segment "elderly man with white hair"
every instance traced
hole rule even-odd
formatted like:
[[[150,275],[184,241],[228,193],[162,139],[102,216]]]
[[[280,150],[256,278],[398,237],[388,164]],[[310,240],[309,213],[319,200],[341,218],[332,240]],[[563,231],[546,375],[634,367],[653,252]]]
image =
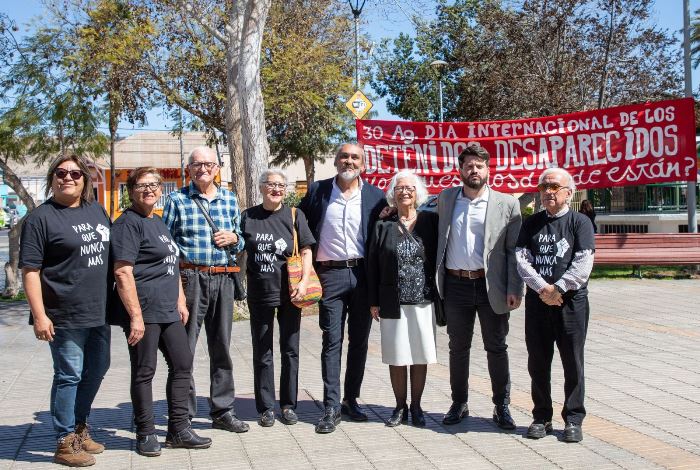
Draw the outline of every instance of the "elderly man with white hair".
[[[190,316],[186,326],[190,349],[194,355],[200,328],[204,324],[207,334],[207,343],[210,360],[210,379],[209,412],[214,428],[238,433],[248,431],[249,425],[236,418],[234,410],[235,394],[232,361],[229,350],[233,318],[233,304],[236,287],[234,277],[239,270],[234,257],[244,247],[240,226],[240,211],[237,199],[234,193],[216,184],[215,178],[219,171],[218,159],[214,150],[207,147],[196,147],[190,154],[187,168],[191,180],[190,184],[170,194],[166,201],[163,213],[163,220],[168,227],[179,251],[181,277]],[[197,414],[197,400],[193,379],[190,385],[189,408],[190,419]]]
[[[517,244],[516,253],[518,271],[527,286],[525,302],[525,330],[528,353],[528,368],[531,378],[531,390],[533,401],[533,423],[528,427],[527,437],[535,439],[543,438],[552,431],[551,365],[555,342],[559,351],[564,371],[565,400],[561,415],[565,423],[563,441],[568,442],[580,442],[583,438],[581,426],[586,413],[584,405],[584,347],[589,317],[587,282],[592,269],[595,246],[593,225],[588,217],[570,209],[569,204],[575,190],[575,185],[570,174],[562,168],[549,168],[541,174],[538,187],[545,210],[530,217],[523,224]]]

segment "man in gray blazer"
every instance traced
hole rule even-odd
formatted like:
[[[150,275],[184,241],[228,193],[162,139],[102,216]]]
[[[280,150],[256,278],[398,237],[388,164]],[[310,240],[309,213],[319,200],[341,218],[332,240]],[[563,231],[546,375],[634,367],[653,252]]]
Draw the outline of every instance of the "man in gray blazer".
[[[519,306],[522,298],[523,283],[517,271],[515,249],[521,222],[519,203],[514,197],[497,192],[486,185],[489,174],[489,153],[478,144],[469,144],[458,158],[463,186],[443,190],[438,199],[439,233],[436,276],[439,293],[444,302],[449,340],[450,381],[453,403],[443,420],[444,424],[457,424],[468,414],[468,386],[470,351],[476,314],[479,318],[492,386],[492,399],[495,406],[493,419],[501,429],[515,429],[515,424],[509,412],[510,378],[506,339],[509,328],[509,312]]]

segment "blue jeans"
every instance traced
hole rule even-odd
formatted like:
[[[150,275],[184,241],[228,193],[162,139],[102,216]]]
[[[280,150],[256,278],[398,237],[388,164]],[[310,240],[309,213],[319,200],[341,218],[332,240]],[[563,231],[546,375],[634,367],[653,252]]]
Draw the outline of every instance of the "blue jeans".
[[[75,431],[75,423],[86,423],[94,399],[104,376],[110,365],[110,325],[88,328],[56,328],[53,341],[49,342],[54,365],[54,375],[51,393],[50,411],[58,440]]]

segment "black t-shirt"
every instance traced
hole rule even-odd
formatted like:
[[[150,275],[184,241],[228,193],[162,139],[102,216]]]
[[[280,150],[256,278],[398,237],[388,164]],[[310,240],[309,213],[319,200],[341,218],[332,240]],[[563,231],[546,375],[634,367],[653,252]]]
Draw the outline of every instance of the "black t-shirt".
[[[107,299],[111,266],[109,262],[110,222],[103,208],[97,203],[84,203],[77,207],[68,207],[58,204],[51,198],[29,213],[22,227],[19,268],[36,268],[40,270],[43,303],[46,313],[56,328],[84,328],[100,326],[105,323]]]
[[[176,306],[179,295],[179,267],[178,263],[179,251],[166,226],[158,215],[146,217],[129,208],[115,221],[112,230],[112,257],[115,262],[124,261],[133,264],[133,273],[143,317],[145,323],[168,323],[181,320]]]
[[[528,248],[533,256],[533,267],[547,282],[551,284],[559,280],[570,266],[574,254],[581,250],[595,250],[595,241],[593,227],[589,218],[581,213],[569,210],[565,215],[556,218],[548,216],[547,211],[542,211],[526,219],[522,226],[516,247]],[[585,283],[582,287],[586,287]]]
[[[247,274],[248,300],[253,303],[263,305],[280,305],[289,299],[288,277],[286,259],[293,252],[292,218],[291,209],[285,206],[274,212],[265,210],[261,204],[243,211],[241,228],[245,242],[245,247],[247,254]],[[299,248],[315,244],[315,240],[308,226],[306,218],[302,211],[296,209],[296,225]]]

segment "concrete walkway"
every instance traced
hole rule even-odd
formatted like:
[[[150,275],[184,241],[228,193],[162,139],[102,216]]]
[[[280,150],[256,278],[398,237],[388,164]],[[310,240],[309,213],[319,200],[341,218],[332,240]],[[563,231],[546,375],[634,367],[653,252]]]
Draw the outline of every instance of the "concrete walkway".
[[[215,442],[209,450],[194,451],[165,449],[159,458],[145,458],[133,453],[134,442],[129,394],[129,369],[125,338],[119,329],[113,329],[112,365],[96,401],[91,419],[96,439],[106,443],[108,450],[97,457],[97,468],[247,469],[340,468],[352,469],[467,468],[516,468],[700,468],[700,281],[615,280],[591,282],[592,311],[586,354],[588,416],[584,424],[585,440],[579,444],[561,443],[562,420],[555,421],[556,434],[535,442],[522,437],[532,417],[522,308],[512,314],[509,338],[512,380],[512,413],[519,427],[512,433],[501,432],[491,421],[490,385],[480,334],[476,332],[472,354],[470,408],[472,416],[457,426],[443,426],[440,419],[450,404],[446,329],[438,329],[439,364],[430,366],[423,406],[428,415],[428,427],[421,429],[406,425],[388,429],[384,424],[394,405],[387,367],[381,363],[378,325],[373,326],[362,399],[371,419],[366,423],[343,422],[334,434],[316,435],[313,427],[320,414],[322,387],[320,372],[320,334],[316,317],[305,317],[302,322],[299,421],[295,426],[258,427],[254,408],[249,323],[241,322],[234,324],[233,352],[238,414],[251,423],[250,433],[237,435],[211,429],[207,416],[206,394],[208,367],[202,340],[196,356],[196,380],[200,384],[201,408],[193,426]],[[55,446],[48,405],[52,368],[48,346],[35,340],[26,320],[27,308],[23,303],[0,303],[0,468],[58,468],[50,463]],[[161,442],[165,435],[165,366],[161,361],[154,389],[157,421]],[[560,402],[563,396],[561,365],[556,357],[553,372],[553,396]]]

